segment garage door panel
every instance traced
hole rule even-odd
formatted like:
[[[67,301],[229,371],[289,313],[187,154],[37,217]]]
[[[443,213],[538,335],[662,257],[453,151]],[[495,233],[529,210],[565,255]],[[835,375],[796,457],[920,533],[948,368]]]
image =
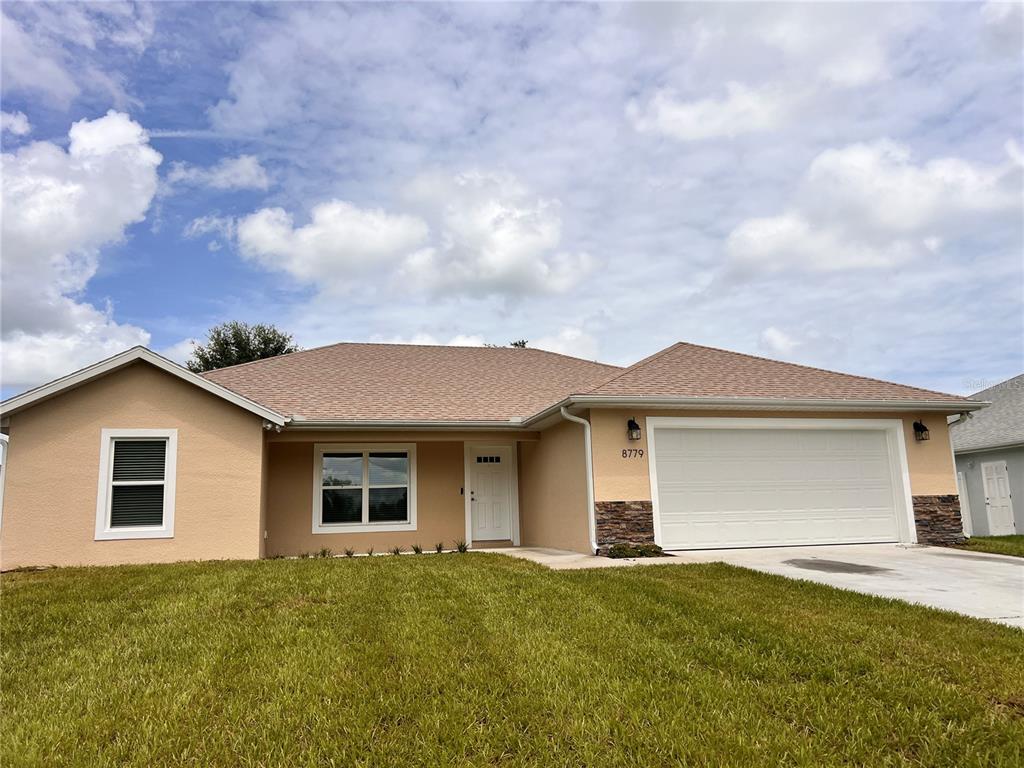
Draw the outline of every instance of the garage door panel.
[[[656,429],[653,435],[658,488],[660,540],[665,548],[686,548],[898,541],[895,482],[886,435],[882,430],[755,429]]]

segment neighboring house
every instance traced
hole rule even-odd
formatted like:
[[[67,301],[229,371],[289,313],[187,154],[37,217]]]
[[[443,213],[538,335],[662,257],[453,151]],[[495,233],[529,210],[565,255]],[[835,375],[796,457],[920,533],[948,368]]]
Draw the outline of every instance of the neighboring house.
[[[336,553],[466,541],[472,546],[523,545],[591,552],[621,541],[658,543],[668,549],[877,542],[949,543],[963,537],[946,416],[983,407],[962,397],[681,343],[624,369],[533,349],[437,347],[354,343],[309,350],[196,375],[140,346],[0,404],[3,431],[9,435],[0,552],[1,566],[100,564],[295,555],[327,548]],[[930,440],[915,438],[915,421],[929,428]]]
[[[975,399],[992,402],[989,407],[969,418],[958,418],[950,427],[961,495],[963,499],[965,532],[968,536],[1024,534],[1024,373],[971,396]]]

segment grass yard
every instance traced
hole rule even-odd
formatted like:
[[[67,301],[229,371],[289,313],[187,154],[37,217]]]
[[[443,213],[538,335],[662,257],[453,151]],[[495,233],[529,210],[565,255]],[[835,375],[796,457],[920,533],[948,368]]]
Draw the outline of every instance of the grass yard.
[[[984,536],[972,537],[961,548],[973,551],[990,553],[1020,557],[1024,557],[1024,535],[1010,535],[1008,536]]]
[[[3,575],[0,656],[2,667],[0,761],[3,766],[120,765],[148,766],[457,765],[649,766],[666,765],[1021,765],[1024,754],[1024,631],[722,565],[670,565],[564,572],[488,553],[326,560],[287,560],[63,570]]]

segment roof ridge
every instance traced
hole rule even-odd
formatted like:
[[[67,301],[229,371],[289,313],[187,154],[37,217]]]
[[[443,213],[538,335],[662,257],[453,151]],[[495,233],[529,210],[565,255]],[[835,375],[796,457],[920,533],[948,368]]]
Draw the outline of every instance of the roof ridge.
[[[684,342],[675,342],[667,347],[644,358],[623,369],[617,374],[593,387],[592,391],[599,389],[627,374],[641,367],[666,354],[680,345]]]
[[[791,362],[714,347],[686,342],[679,342],[678,345],[683,345],[705,349],[750,359],[766,361],[788,366],[856,379],[889,385],[893,385],[941,396],[945,398],[968,399],[962,396],[946,393],[915,386],[862,375],[849,373]]]
[[[609,368],[614,368],[621,371],[622,367],[610,363],[606,363],[596,360],[590,360],[563,353],[537,348],[525,347],[524,349],[549,355],[587,363],[593,365],[597,365]],[[499,349],[506,349],[506,347],[496,347]]]
[[[220,371],[231,370],[292,356],[321,351],[342,346],[365,346],[440,349],[470,349],[474,350],[493,349],[510,351],[517,348],[501,346],[432,344],[420,344],[404,342],[344,341],[294,351],[214,369],[200,373],[201,376]],[[622,370],[621,366],[583,358],[533,347],[527,347],[523,349],[604,367]]]
[[[731,350],[688,342],[678,341],[662,350],[647,357],[628,367],[622,372],[595,386],[590,392],[595,392],[628,374],[641,369],[670,352],[682,347],[687,347],[707,350],[732,356],[755,360],[769,362],[785,366],[845,377],[875,383],[902,387],[946,398],[954,398],[960,400],[968,399],[962,396],[950,394],[898,382],[889,381],[872,377],[838,371],[765,357]]]

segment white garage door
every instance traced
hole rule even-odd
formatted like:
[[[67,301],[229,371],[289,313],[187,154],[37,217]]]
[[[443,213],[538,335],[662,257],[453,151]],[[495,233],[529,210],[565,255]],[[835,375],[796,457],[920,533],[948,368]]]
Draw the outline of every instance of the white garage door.
[[[901,485],[884,429],[653,428],[660,544],[667,549],[885,542],[899,541],[898,511],[903,505],[897,490]]]

